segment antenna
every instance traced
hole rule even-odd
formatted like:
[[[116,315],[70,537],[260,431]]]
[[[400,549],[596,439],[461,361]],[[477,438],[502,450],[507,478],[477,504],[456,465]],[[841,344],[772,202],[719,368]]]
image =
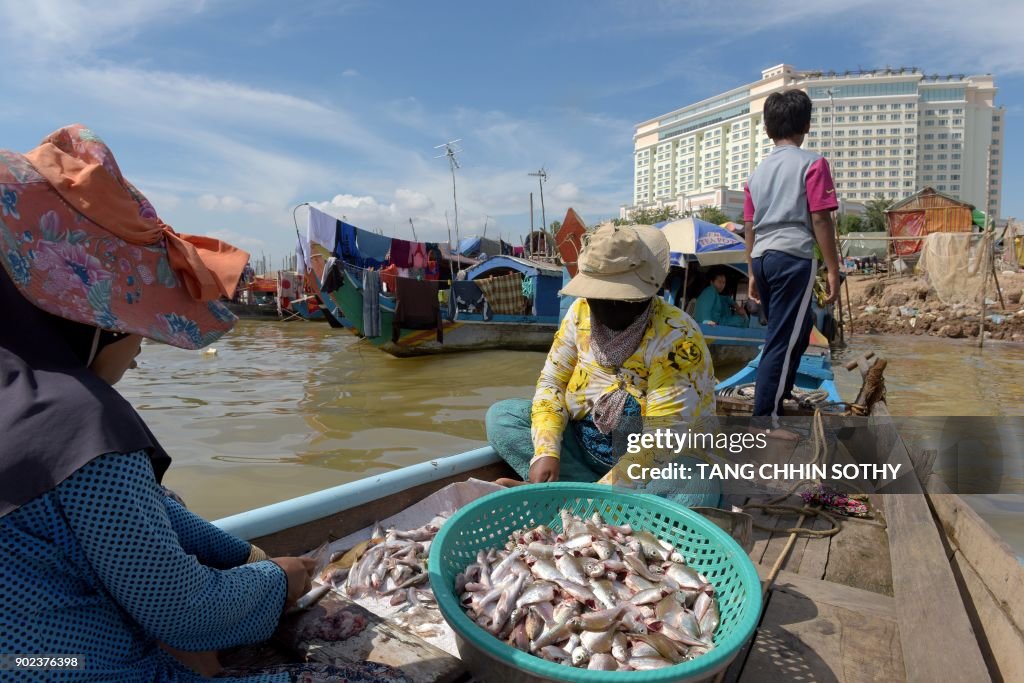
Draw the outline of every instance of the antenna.
[[[546,221],[543,191],[543,185],[546,181],[548,177],[547,172],[543,166],[536,172],[528,173],[529,176],[538,177],[538,181],[540,188],[540,195],[542,214],[542,232],[547,233],[548,227]],[[551,255],[546,248],[546,255],[549,256]]]
[[[446,158],[449,163],[452,180],[453,190],[454,220],[456,239],[456,245],[460,240],[458,218],[455,169],[461,168],[455,154],[462,152],[455,145],[462,139],[455,139],[434,147],[434,149],[439,149],[444,148],[446,152],[434,158]]]
[[[411,228],[413,237],[413,241],[418,241],[415,231],[414,225],[413,223],[413,219],[410,217],[408,220],[409,224]]]

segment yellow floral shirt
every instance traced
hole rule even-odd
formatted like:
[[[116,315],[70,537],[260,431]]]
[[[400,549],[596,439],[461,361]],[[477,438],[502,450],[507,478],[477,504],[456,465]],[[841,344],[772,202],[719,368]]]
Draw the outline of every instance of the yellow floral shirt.
[[[536,388],[531,411],[534,458],[560,456],[562,436],[569,420],[581,420],[588,415],[599,396],[622,387],[639,402],[646,432],[650,428],[686,428],[715,413],[715,379],[709,351],[698,325],[683,311],[655,297],[651,321],[638,348],[626,361],[618,372],[597,362],[590,344],[591,323],[589,307],[585,299],[577,299],[569,309],[556,335]],[[655,456],[650,453],[624,456],[601,482],[626,484],[624,468],[630,463],[651,464]]]

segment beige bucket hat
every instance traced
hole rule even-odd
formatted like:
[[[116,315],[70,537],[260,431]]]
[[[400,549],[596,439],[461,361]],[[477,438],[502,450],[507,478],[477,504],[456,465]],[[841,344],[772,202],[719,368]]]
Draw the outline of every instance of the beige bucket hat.
[[[670,263],[669,242],[658,228],[646,225],[617,226],[607,223],[600,226],[593,232],[583,236],[583,246],[577,263],[578,272],[559,294],[585,298],[617,300],[643,300],[655,296],[666,278]]]

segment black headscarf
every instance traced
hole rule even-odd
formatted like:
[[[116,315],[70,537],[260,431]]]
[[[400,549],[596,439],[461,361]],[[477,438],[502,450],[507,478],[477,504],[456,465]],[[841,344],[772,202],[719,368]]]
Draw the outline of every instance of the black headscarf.
[[[91,328],[64,320],[42,311],[19,294],[4,268],[0,267],[0,307],[6,320],[0,325],[0,516],[5,515],[53,488],[96,457],[111,452],[125,453],[147,449],[158,481],[170,465],[170,458],[132,406],[112,387],[85,366],[92,345]],[[116,340],[109,334],[103,337],[103,344]]]

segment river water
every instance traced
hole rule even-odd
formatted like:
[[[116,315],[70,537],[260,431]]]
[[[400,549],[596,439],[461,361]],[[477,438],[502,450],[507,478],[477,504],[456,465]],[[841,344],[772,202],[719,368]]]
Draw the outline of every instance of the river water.
[[[118,387],[142,415],[175,460],[164,482],[184,497],[189,507],[210,520],[436,457],[462,452],[485,444],[483,419],[486,409],[500,398],[529,397],[544,360],[544,353],[495,351],[398,360],[365,344],[348,332],[333,330],[323,323],[243,321],[204,354],[146,342],[137,369],[128,373]],[[991,344],[982,351],[966,342],[925,337],[861,336],[853,339],[843,358],[873,350],[890,361],[885,375],[890,409],[895,415],[1024,415],[1024,345]],[[968,496],[968,500],[1020,554],[1024,549],[1024,479],[1019,474],[1024,457],[1020,458],[1003,488],[1017,494]],[[860,387],[859,375],[836,368],[836,379],[841,395],[852,398]],[[736,368],[718,368],[720,378]]]

